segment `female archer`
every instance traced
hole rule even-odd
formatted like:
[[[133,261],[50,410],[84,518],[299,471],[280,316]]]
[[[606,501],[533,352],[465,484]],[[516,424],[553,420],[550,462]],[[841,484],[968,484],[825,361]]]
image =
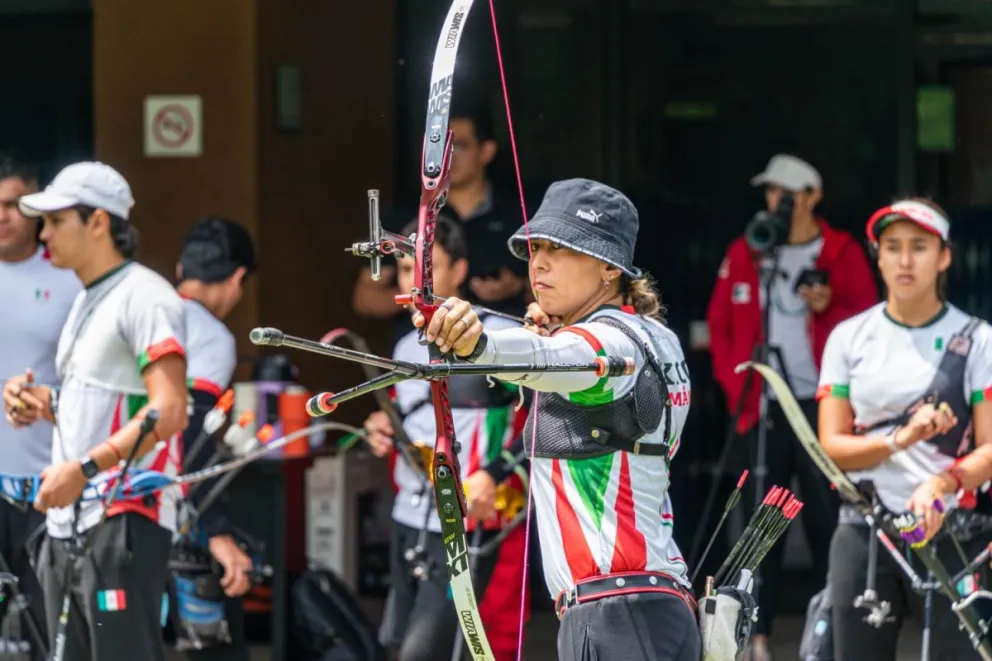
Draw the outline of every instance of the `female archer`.
[[[635,207],[621,192],[594,181],[575,179],[553,183],[531,222],[511,237],[509,247],[518,258],[531,260],[531,282],[536,300],[528,315],[536,324],[527,329],[486,330],[468,302],[448,298],[426,329],[426,339],[463,360],[489,364],[590,362],[601,356],[633,359],[633,375],[601,378],[589,372],[512,374],[500,377],[537,391],[523,437],[529,455],[534,456],[532,486],[546,580],[560,618],[558,653],[562,661],[612,658],[632,660],[698,661],[701,643],[685,563],[673,538],[668,473],[688,411],[690,386],[680,342],[660,320],[660,300],[643,272],[631,265],[639,222]],[[551,324],[562,324],[552,335],[538,328]],[[418,313],[413,323],[423,328],[424,318]]]
[[[871,480],[883,505],[894,512],[911,511],[923,522],[922,541],[934,539],[947,515],[961,504],[960,496],[992,478],[992,328],[945,301],[945,278],[951,262],[948,215],[931,200],[909,198],[878,210],[867,223],[867,236],[876,249],[878,266],[888,291],[887,300],[835,327],[826,344],[819,386],[819,437],[825,451],[854,481]],[[888,619],[877,629],[865,622],[866,611],[853,606],[866,587],[869,541],[869,526],[854,512],[843,508],[831,543],[828,590],[833,609],[834,657],[842,661],[894,661],[899,630],[909,607],[920,604],[894,560],[885,553],[878,554],[876,588],[877,598],[892,605]],[[979,659],[945,597],[938,594],[931,622],[934,659]],[[963,564],[952,539],[943,534],[934,541],[939,559],[951,570]],[[978,555],[990,540],[990,534],[981,532],[961,544],[969,558]],[[962,596],[975,589],[976,585],[961,585]]]

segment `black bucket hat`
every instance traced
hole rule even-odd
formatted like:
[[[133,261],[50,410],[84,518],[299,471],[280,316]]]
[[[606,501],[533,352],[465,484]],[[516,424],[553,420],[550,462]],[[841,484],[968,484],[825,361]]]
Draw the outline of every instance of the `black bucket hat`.
[[[631,201],[621,192],[607,185],[587,179],[576,178],[555,182],[549,187],[540,206],[527,226],[521,227],[507,242],[512,255],[525,261],[529,259],[528,244],[528,228],[530,239],[543,239],[593,257],[619,269],[632,280],[644,277],[643,271],[632,264],[639,223],[637,210]]]

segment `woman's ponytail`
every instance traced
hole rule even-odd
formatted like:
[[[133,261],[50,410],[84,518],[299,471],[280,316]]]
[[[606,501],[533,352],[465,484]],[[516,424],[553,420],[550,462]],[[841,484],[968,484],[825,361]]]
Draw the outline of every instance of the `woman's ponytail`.
[[[664,322],[664,310],[660,295],[655,288],[652,281],[648,276],[637,279],[628,280],[626,291],[629,302],[634,309],[636,314],[657,319]]]

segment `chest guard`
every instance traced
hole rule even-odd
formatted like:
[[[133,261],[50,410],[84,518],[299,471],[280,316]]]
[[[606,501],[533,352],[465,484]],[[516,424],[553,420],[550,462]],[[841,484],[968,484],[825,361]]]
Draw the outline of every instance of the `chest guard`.
[[[610,316],[603,316],[592,320],[615,328],[623,333],[640,349],[645,361],[636,375],[634,387],[626,394],[617,400],[597,406],[584,406],[573,403],[557,393],[542,393],[527,419],[523,436],[526,449],[529,455],[535,419],[539,420],[539,431],[536,435],[536,447],[533,451],[534,456],[544,458],[577,459],[597,457],[616,451],[623,451],[646,456],[663,456],[668,461],[670,448],[669,441],[671,434],[671,400],[658,358],[661,352],[651,347],[628,325]],[[643,437],[657,430],[664,420],[664,443],[640,443]]]
[[[953,335],[939,363],[934,377],[922,396],[900,415],[866,426],[859,426],[855,431],[864,436],[882,427],[904,425],[923,404],[943,402],[949,404],[959,423],[945,434],[934,437],[928,443],[935,446],[945,456],[956,458],[964,456],[974,449],[972,435],[971,405],[965,393],[965,376],[968,358],[973,344],[973,335],[982,322],[979,318],[971,318],[962,330]]]

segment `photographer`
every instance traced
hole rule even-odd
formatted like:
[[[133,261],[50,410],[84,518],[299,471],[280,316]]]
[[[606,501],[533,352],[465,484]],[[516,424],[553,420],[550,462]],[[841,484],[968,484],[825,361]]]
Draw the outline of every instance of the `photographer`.
[[[757,444],[754,440],[759,414],[761,387],[759,380],[735,372],[736,365],[758,357],[756,349],[767,348],[769,365],[785,375],[811,424],[817,419],[815,398],[820,362],[827,337],[838,323],[865,310],[878,301],[876,284],[863,249],[851,235],[831,227],[813,212],[822,198],[822,180],[815,167],[794,156],[780,154],[771,158],[764,172],[751,179],[752,186],[764,186],[767,211],[758,212],[743,235],[731,244],[721,265],[707,311],[714,376],[723,389],[737,434],[748,437],[749,467],[756,471]],[[837,502],[827,483],[794,439],[780,407],[770,392],[765,434],[764,487],[788,486],[796,475],[806,508],[802,516],[818,582],[825,578],[828,546],[837,515]],[[751,661],[769,660],[768,639],[774,614],[784,546],[777,543],[764,562],[758,596],[760,617],[750,654]]]

